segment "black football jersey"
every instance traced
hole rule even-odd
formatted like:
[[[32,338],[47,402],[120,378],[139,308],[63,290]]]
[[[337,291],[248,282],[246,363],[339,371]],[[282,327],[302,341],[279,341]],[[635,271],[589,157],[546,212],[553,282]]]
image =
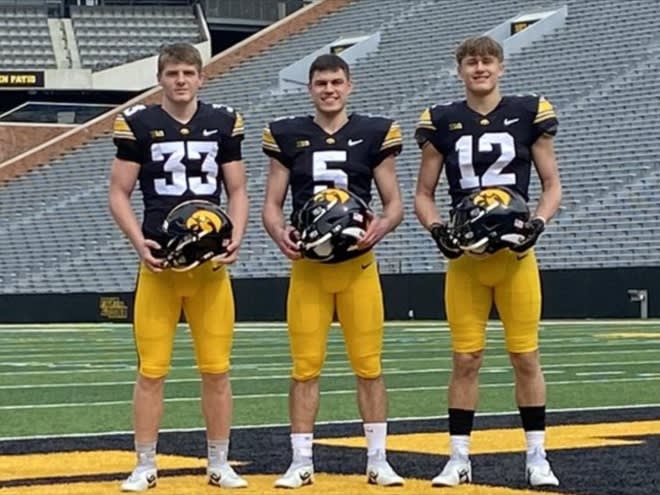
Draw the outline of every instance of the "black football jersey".
[[[136,105],[119,114],[115,120],[113,137],[117,150],[117,158],[140,164],[139,183],[143,195],[145,212],[142,227],[145,237],[161,242],[165,241],[161,228],[162,222],[172,208],[187,200],[200,199],[220,204],[223,164],[241,159],[241,143],[244,133],[242,116],[229,107],[199,102],[197,111],[190,121],[184,124],[171,117],[160,105]]]
[[[552,104],[541,95],[504,96],[497,107],[485,116],[471,109],[464,100],[444,105],[435,105],[423,111],[416,130],[416,139],[421,148],[428,141],[443,155],[445,171],[449,185],[449,191],[454,205],[471,192],[488,187],[503,186],[518,191],[527,201],[532,161],[531,149],[535,141],[542,135],[556,135],[558,123]]]
[[[346,124],[334,134],[329,134],[316,124],[312,116],[282,118],[268,124],[264,129],[262,146],[265,154],[276,159],[290,170],[290,184],[294,211],[298,210],[315,193],[327,187],[337,187],[350,190],[368,204],[371,200],[371,190],[373,178],[373,171],[387,156],[399,154],[402,147],[401,128],[394,120],[383,117],[354,114],[349,116]]]

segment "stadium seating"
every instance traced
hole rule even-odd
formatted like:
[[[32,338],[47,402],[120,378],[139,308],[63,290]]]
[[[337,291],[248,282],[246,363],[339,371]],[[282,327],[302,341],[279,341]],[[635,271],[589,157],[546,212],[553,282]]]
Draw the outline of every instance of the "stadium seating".
[[[31,6],[10,6],[0,6],[0,30],[3,34],[0,46],[0,65],[3,69],[10,68],[17,70],[54,68],[56,64],[49,31],[47,11],[45,7]]]
[[[82,7],[71,6],[71,17],[83,67],[98,70],[157,54],[159,47],[167,43],[183,41],[195,43],[200,42],[201,34],[197,20],[191,7],[137,6],[130,7],[122,6]]]
[[[569,0],[566,25],[509,58],[503,84],[504,93],[541,93],[556,105],[561,124],[556,146],[565,192],[563,210],[541,241],[538,251],[542,268],[583,268],[609,266],[648,266],[660,264],[660,203],[654,199],[660,183],[660,107],[657,103],[660,82],[660,4],[642,0],[589,2]],[[285,276],[289,266],[260,227],[260,212],[267,162],[259,147],[263,124],[278,116],[310,112],[307,93],[277,91],[277,71],[338,37],[381,31],[380,49],[353,65],[355,88],[351,105],[353,111],[389,114],[401,122],[406,142],[399,163],[399,175],[406,206],[406,220],[378,249],[382,272],[431,272],[444,270],[444,262],[414,216],[412,205],[419,154],[412,135],[419,113],[428,105],[461,97],[461,86],[453,73],[453,48],[464,37],[485,32],[516,14],[551,9],[557,2],[529,2],[525,0],[475,0],[467,3],[450,0],[361,0],[209,82],[202,92],[203,100],[228,104],[245,114],[247,136],[244,148],[250,183],[251,219],[240,261],[231,269],[235,277]],[[0,291],[7,293],[130,290],[134,283],[136,257],[108,216],[106,196],[109,165],[114,152],[110,137],[104,136],[3,187],[0,205]],[[439,203],[446,204],[445,185],[439,185]],[[538,198],[539,184],[534,181],[531,195]],[[140,196],[135,193],[135,207],[140,208]]]

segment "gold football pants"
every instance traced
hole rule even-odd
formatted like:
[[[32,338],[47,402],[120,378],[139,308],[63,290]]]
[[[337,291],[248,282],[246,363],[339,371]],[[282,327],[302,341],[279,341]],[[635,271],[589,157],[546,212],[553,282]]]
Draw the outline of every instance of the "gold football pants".
[[[356,258],[335,264],[324,264],[305,259],[293,261],[287,303],[287,317],[293,365],[292,378],[301,381],[309,380],[319,376],[325,360],[328,334],[335,312],[343,330],[346,349],[354,373],[361,378],[375,378],[380,376],[384,318],[381,286],[374,253],[370,251]]]
[[[524,253],[514,253],[506,248],[484,258],[478,258],[467,255],[449,261],[446,277],[445,292],[445,306],[451,333],[453,350],[462,353],[479,351],[485,348],[486,338],[485,334],[488,317],[494,302],[504,327],[506,347],[509,352],[520,353],[535,351],[538,347],[538,329],[541,311],[541,292],[539,272],[535,255],[532,249]]]
[[[216,374],[228,372],[234,325],[234,301],[230,279],[224,266],[214,270],[213,262],[207,262],[187,272],[164,271],[156,273],[141,265],[136,289],[134,313],[134,331],[139,363],[139,372],[146,377],[157,378],[165,376],[169,370],[176,328],[183,310],[191,331],[199,372]]]

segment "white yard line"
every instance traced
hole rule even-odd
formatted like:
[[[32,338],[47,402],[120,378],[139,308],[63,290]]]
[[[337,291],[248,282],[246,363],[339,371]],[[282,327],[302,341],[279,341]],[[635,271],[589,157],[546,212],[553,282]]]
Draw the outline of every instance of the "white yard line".
[[[122,381],[88,382],[72,382],[13,385],[0,385],[0,390],[12,390],[46,388],[55,388],[92,387],[97,388],[107,386],[134,385],[134,380],[126,380]],[[656,365],[658,360],[651,360],[647,361],[623,361],[595,363],[591,362],[583,363],[545,364],[543,369],[550,370],[557,370],[561,369],[599,367],[607,368],[615,366],[623,366]],[[446,373],[451,372],[451,367],[444,368],[428,368],[396,370],[386,369],[384,373],[386,376],[393,375],[401,375],[435,373]],[[248,376],[232,376],[232,382],[237,382],[255,380],[277,380],[291,378],[289,373],[278,375],[267,375],[263,374]],[[336,377],[353,376],[352,372],[342,367],[338,368],[326,367],[323,373],[323,377]],[[576,372],[575,376],[606,375],[616,375],[625,374],[627,371],[617,370],[610,371]],[[484,373],[511,373],[511,366],[486,366],[480,369]],[[199,377],[167,379],[167,383],[199,383]],[[255,369],[263,370],[267,368],[270,371],[285,371],[290,369],[290,364],[284,364],[280,366],[256,367]],[[410,361],[405,359],[400,361]]]
[[[51,404],[28,404],[0,406],[0,410],[10,411],[32,409],[51,409],[81,407],[89,408],[131,404],[132,400],[120,400],[118,401],[78,402]],[[585,384],[614,383],[643,382],[660,381],[660,376],[656,377],[644,377],[613,379],[573,380],[546,381],[547,385],[578,385]],[[396,387],[387,389],[389,393],[404,392],[435,391],[447,390],[447,386],[411,387]],[[281,393],[257,394],[240,394],[234,395],[234,400],[252,399],[283,398],[287,397],[289,393],[283,392]],[[193,397],[186,397],[166,398],[164,402],[199,402],[199,396]],[[356,390],[352,389],[325,391],[321,395],[339,395],[354,394]],[[491,388],[512,387],[510,382],[481,384],[479,388]]]
[[[108,363],[108,361],[85,361],[56,363],[44,361],[31,363],[10,362],[8,366],[16,367],[16,370],[0,372],[0,376],[35,375],[44,375],[44,370],[29,371],[19,369],[29,366],[42,368],[46,367],[48,375],[57,374],[69,374],[92,373],[123,371],[135,371],[135,365],[122,361],[114,365],[108,364],[104,367],[92,363]],[[428,361],[451,361],[451,355],[439,355],[428,357],[404,357],[390,358],[386,357],[381,360],[385,363]],[[560,352],[554,353],[542,352],[542,358],[576,356],[603,355],[603,351],[586,351],[582,352]],[[610,356],[620,354],[633,354],[637,356],[647,353],[658,354],[658,349],[647,349],[635,350],[608,350],[606,355]],[[258,363],[237,363],[234,356],[232,369],[236,370],[245,369],[261,369]],[[328,353],[328,355],[341,355],[342,359],[335,360],[331,359],[326,360],[326,364],[335,364],[346,363],[345,352],[339,353]],[[196,369],[196,365],[192,364],[188,366],[171,366],[170,370],[181,370]],[[505,354],[487,355],[487,359],[509,359]],[[261,355],[266,358],[289,356],[289,354],[280,354],[276,355]],[[78,368],[59,370],[54,368],[61,367],[72,367],[76,364],[82,364]],[[180,358],[173,358],[173,362],[185,360],[192,360],[190,356]],[[544,368],[549,368],[557,364],[544,364]],[[287,361],[282,365],[290,367],[290,363]],[[387,351],[386,356],[395,352]]]

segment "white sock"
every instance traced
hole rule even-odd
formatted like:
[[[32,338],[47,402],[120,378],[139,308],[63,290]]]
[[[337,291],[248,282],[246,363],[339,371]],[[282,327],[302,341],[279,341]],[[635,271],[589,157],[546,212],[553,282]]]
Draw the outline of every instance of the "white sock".
[[[525,433],[527,445],[527,459],[530,460],[533,458],[537,460],[539,457],[544,459],[546,456],[544,447],[545,443],[545,433],[544,429],[539,431],[526,431]]]
[[[463,461],[467,461],[469,457],[470,439],[470,435],[450,435],[451,453],[451,458]]]
[[[157,441],[152,442],[145,442],[143,443],[135,442],[135,449],[137,457],[137,469],[151,469],[156,468],[156,453]]]
[[[290,435],[293,454],[293,462],[298,464],[298,462],[307,464],[312,462],[313,454],[312,448],[313,446],[313,433],[293,433]]]
[[[209,466],[217,467],[227,463],[228,461],[228,455],[229,441],[228,439],[220,440],[213,440],[207,439],[208,465]]]
[[[367,453],[368,457],[379,455],[385,457],[387,429],[387,422],[379,422],[377,423],[364,423],[363,426],[367,444]]]

